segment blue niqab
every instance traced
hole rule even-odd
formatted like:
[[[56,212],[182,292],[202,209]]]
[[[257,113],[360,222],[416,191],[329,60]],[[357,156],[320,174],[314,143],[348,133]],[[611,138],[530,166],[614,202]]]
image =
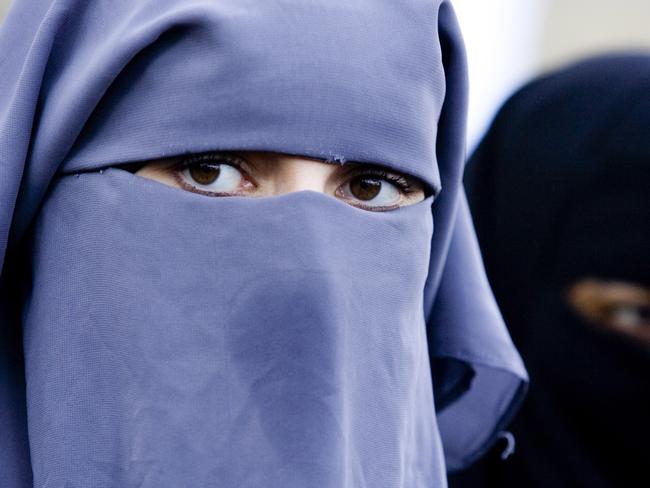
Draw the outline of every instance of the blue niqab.
[[[527,378],[489,289],[460,183],[463,168],[466,101],[466,66],[461,38],[452,8],[447,1],[327,0],[162,0],[152,1],[22,0],[15,3],[0,33],[0,252],[4,259],[0,296],[0,486],[53,487],[446,487],[445,472],[467,466],[492,444],[522,398]],[[211,198],[150,181],[116,166],[122,163],[228,149],[273,151],[323,159],[333,164],[368,161],[420,177],[434,192],[422,202],[390,212],[367,212],[311,190],[264,198]]]

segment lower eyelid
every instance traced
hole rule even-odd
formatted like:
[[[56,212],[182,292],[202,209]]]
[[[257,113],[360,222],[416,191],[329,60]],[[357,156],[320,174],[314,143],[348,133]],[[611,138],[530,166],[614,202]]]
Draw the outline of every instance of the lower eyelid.
[[[372,212],[385,212],[395,210],[402,207],[404,205],[384,206],[370,206],[358,205],[350,204],[364,210]]]

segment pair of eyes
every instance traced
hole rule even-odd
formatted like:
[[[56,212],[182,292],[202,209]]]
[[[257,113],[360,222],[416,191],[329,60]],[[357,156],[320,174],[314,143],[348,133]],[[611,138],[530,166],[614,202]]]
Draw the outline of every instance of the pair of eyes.
[[[420,191],[424,195],[423,186],[412,177],[393,172],[389,172],[371,165],[358,164],[353,166],[353,170],[335,190],[334,196],[351,205],[370,211],[386,211],[398,208],[408,201],[410,195]],[[179,185],[186,190],[210,196],[239,196],[254,195],[258,185],[254,178],[243,168],[242,160],[236,156],[207,154],[195,156],[173,167],[172,173]]]

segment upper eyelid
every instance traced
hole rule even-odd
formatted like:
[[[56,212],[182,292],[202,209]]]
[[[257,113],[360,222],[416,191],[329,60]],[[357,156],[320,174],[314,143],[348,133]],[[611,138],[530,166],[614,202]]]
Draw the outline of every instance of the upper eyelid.
[[[168,171],[177,172],[179,173],[193,164],[197,164],[201,162],[217,164],[223,164],[218,161],[216,157],[221,157],[225,162],[238,169],[246,179],[250,179],[252,183],[256,184],[255,179],[250,174],[249,168],[245,167],[251,163],[243,157],[233,154],[232,155],[219,153],[206,153],[201,155],[192,155],[184,158],[180,158],[176,161],[170,164],[167,168]],[[202,155],[206,157],[205,161],[199,160]],[[215,159],[212,161],[210,160],[210,156]]]
[[[408,180],[418,181],[417,179],[405,173],[400,172],[383,166],[373,164],[354,163],[342,166],[346,173],[346,174],[350,173],[359,174],[367,173],[371,174],[375,173],[380,173],[402,177]]]
[[[179,158],[170,164],[170,168],[178,169],[179,168],[184,168],[192,164],[197,164],[202,162],[219,164],[217,158],[220,158],[227,162],[235,163],[231,165],[238,166],[245,162],[249,162],[244,158],[235,154],[219,153],[201,153],[199,154],[194,154]]]

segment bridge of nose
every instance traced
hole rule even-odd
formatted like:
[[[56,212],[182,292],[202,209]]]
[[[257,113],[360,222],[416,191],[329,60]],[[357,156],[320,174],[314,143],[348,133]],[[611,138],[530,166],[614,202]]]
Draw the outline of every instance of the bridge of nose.
[[[330,177],[335,170],[335,166],[329,163],[321,162],[309,159],[289,156],[290,157],[280,157],[274,162],[275,166],[275,170],[269,175],[272,182],[273,194],[277,195],[304,190],[310,190],[322,193],[327,193],[330,185],[329,184]]]

